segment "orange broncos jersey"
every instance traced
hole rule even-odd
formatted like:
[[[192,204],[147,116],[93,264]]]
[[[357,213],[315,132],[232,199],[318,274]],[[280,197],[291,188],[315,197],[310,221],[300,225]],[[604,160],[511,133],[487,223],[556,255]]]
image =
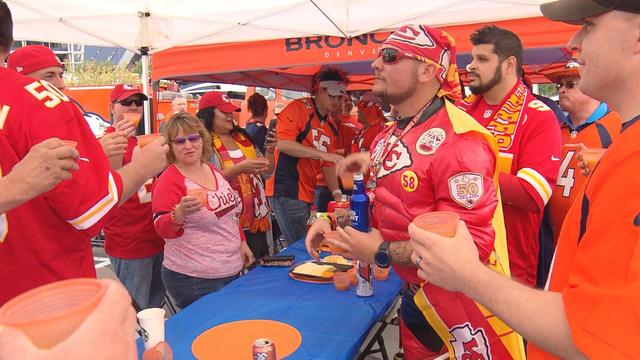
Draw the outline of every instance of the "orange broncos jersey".
[[[561,227],[567,213],[577,194],[581,189],[586,179],[586,176],[581,175],[580,170],[577,166],[577,161],[575,156],[580,149],[578,145],[581,143],[590,148],[608,148],[610,145],[619,135],[622,121],[620,117],[616,112],[611,111],[597,121],[585,127],[577,132],[573,132],[568,125],[561,128],[563,145],[559,175],[554,191],[548,204],[554,231],[554,241],[557,242]]]
[[[328,115],[324,120],[319,116],[313,98],[304,98],[293,101],[286,106],[279,115],[276,128],[278,140],[290,140],[295,141],[305,146],[312,147],[324,152],[334,152],[337,132],[336,126]],[[319,159],[303,158],[294,157],[276,150],[275,155],[275,167],[274,174],[267,182],[267,196],[287,197],[312,203],[316,184],[316,177],[321,170],[321,166],[333,166],[333,163],[325,163]]]
[[[568,213],[561,231],[547,288],[551,291],[562,293],[565,314],[576,346],[590,359],[628,359],[637,358],[637,336],[640,332],[640,229],[632,225],[640,210],[640,141],[640,122],[623,124],[623,129],[617,140],[610,146],[576,198]],[[555,358],[529,343],[529,359],[550,359]]]

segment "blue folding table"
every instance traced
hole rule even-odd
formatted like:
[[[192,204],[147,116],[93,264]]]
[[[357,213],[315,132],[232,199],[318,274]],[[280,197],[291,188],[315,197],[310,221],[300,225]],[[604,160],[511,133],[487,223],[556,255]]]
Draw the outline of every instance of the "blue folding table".
[[[377,322],[381,320],[392,305],[400,291],[401,281],[392,270],[388,279],[384,281],[374,281],[374,296],[363,298],[356,296],[354,286],[348,291],[336,291],[333,284],[313,284],[301,282],[291,279],[288,274],[289,268],[259,267],[229,284],[218,292],[205,296],[167,320],[165,327],[165,340],[172,346],[175,359],[194,359],[191,349],[192,343],[198,335],[217,325],[240,320],[255,319],[267,319],[287,323],[298,329],[302,336],[302,345],[286,359],[323,359],[330,360],[354,358],[369,332]],[[299,241],[281,252],[281,254],[294,254],[296,263],[310,259],[304,247],[304,241]],[[138,340],[138,352],[142,353],[142,343]]]

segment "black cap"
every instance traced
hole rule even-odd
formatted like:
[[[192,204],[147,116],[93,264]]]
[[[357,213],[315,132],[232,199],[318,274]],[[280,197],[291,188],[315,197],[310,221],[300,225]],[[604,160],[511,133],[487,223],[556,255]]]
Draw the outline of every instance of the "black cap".
[[[545,17],[551,20],[564,22],[572,24],[579,24],[583,23],[585,18],[602,14],[612,10],[616,10],[640,14],[640,0],[558,0],[540,5],[541,11]]]

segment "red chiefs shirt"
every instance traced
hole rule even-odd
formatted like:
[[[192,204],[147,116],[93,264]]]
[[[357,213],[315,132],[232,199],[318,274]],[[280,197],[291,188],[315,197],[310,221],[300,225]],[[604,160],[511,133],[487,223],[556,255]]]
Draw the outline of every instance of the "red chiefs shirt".
[[[493,249],[495,232],[492,226],[492,221],[497,204],[497,192],[493,180],[495,165],[495,156],[485,140],[473,133],[458,134],[454,131],[447,112],[440,101],[440,107],[434,107],[435,113],[423,122],[416,125],[404,135],[387,155],[377,176],[374,203],[372,211],[373,224],[381,233],[383,238],[388,242],[407,241],[409,237],[407,230],[410,222],[417,216],[430,211],[444,210],[456,212],[466,223],[478,248],[481,260],[485,261]],[[415,267],[394,265],[394,269],[403,280],[413,283],[420,283]],[[379,134],[374,142],[371,157],[372,163],[385,146],[384,141],[392,127]],[[402,130],[398,128],[388,140],[389,145],[393,143]],[[400,120],[404,124],[408,122]]]
[[[80,170],[72,172],[73,177],[62,182],[51,190],[7,212],[0,249],[0,304],[23,292],[41,285],[60,280],[79,277],[95,277],[90,238],[96,235],[103,224],[106,215],[117,206],[122,192],[121,177],[115,172],[110,171],[109,162],[82,115],[68,97],[48,83],[21,75],[12,70],[0,68],[0,136],[3,142],[0,156],[3,173],[8,173],[14,164],[26,156],[32,146],[52,137],[76,141],[80,156],[89,161],[77,161]]]
[[[473,103],[466,100],[459,105],[493,134],[497,141],[500,152],[498,167],[502,173],[517,177],[520,183],[526,190],[537,205],[538,211],[534,212],[515,206],[502,197],[511,271],[512,276],[535,286],[539,249],[538,232],[545,204],[549,201],[559,172],[562,143],[559,126],[553,112],[543,103],[535,98],[522,83],[518,82],[503,102],[517,103],[516,94],[524,97],[520,113],[514,110],[514,106],[504,106],[508,113],[498,119],[494,119],[495,112],[500,110],[502,106],[489,106],[482,96]]]
[[[156,255],[164,249],[164,240],[156,233],[153,222],[151,200],[151,190],[154,178],[146,183],[121,206],[111,214],[104,229],[105,237],[105,250],[108,255],[123,259],[138,259]],[[123,158],[123,165],[130,163],[137,144],[136,137],[129,137],[128,146]]]

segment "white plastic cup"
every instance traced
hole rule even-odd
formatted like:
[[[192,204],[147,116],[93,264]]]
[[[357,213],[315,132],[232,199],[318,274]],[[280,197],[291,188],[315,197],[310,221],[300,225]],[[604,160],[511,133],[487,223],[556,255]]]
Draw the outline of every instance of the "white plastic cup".
[[[145,350],[153,347],[164,340],[164,334],[165,310],[160,308],[148,308],[137,313],[137,316],[139,323],[143,330],[143,339]]]

